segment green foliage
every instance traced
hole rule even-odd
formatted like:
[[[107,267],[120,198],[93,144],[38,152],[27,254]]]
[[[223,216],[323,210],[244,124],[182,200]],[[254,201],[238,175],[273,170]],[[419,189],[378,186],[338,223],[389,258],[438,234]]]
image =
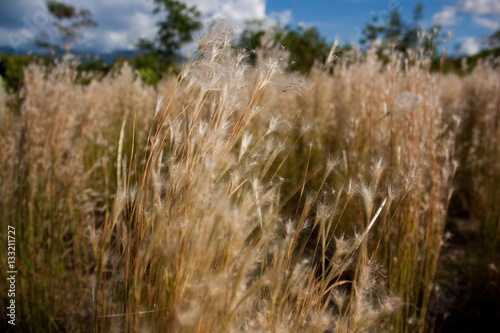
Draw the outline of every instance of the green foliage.
[[[295,30],[289,25],[282,27],[278,25],[274,27],[274,35],[272,41],[264,41],[263,38],[266,32],[262,21],[249,22],[249,27],[244,30],[240,38],[239,46],[251,51],[262,48],[269,48],[269,46],[280,46],[290,52],[290,58],[289,65],[291,70],[297,70],[303,73],[308,72],[312,67],[316,61],[324,62],[329,54],[330,46],[315,27],[307,28],[299,27]],[[256,60],[256,55],[252,51],[250,59],[251,64],[255,64]]]
[[[78,73],[77,80],[80,83],[85,85],[90,83],[94,79],[99,78],[104,76],[111,70],[112,66],[106,63],[101,59],[91,59],[93,60],[88,60],[81,63],[76,67]]]
[[[438,58],[434,58],[432,62],[431,71],[440,71],[443,73],[454,73],[460,75],[468,73],[472,72],[477,66],[480,62],[490,58],[496,58],[500,57],[500,47],[490,49],[485,49],[476,54],[469,56],[450,56],[443,59]],[[464,64],[467,66],[464,68]],[[466,70],[464,73],[464,69]]]
[[[321,37],[319,31],[314,27],[306,29],[299,27],[297,31],[289,30],[287,32],[283,37],[281,41],[283,46],[291,52],[292,56],[292,61],[296,61],[296,69],[304,73],[310,70],[316,60],[318,60],[323,63],[326,61],[330,48],[326,41],[325,37]]]
[[[369,47],[374,44],[377,40],[381,40],[380,50],[393,46],[397,51],[404,52],[410,49],[417,49],[420,43],[419,36],[419,32],[424,32],[420,25],[420,21],[422,20],[424,7],[423,2],[418,2],[414,9],[413,20],[410,24],[403,21],[401,11],[396,7],[391,9],[385,17],[381,17],[375,14],[371,21],[366,24],[362,33],[361,44]],[[434,53],[437,48],[434,42],[434,38],[440,33],[440,26],[433,26],[428,33],[431,38],[424,42],[425,49]]]
[[[26,55],[0,54],[0,60],[6,72],[2,75],[6,90],[12,93],[16,93],[23,86],[24,72],[27,66],[31,64],[39,64],[49,71],[54,64],[54,59],[46,55],[32,54]],[[76,66],[77,75],[75,83],[88,84],[92,79],[99,78],[105,75],[111,70],[112,66],[106,63],[101,59],[93,59],[91,60],[83,61]],[[13,101],[17,103],[22,101]]]
[[[264,21],[260,20],[253,20],[251,21],[247,21],[246,29],[241,34],[238,46],[244,48],[249,51],[250,51],[249,56],[249,60],[252,64],[256,64],[256,55],[253,51],[257,49],[262,47],[262,38],[265,34],[264,26]]]
[[[469,56],[462,56],[448,57],[443,60],[441,67],[444,73],[451,72],[458,74],[463,74],[464,69],[462,65],[465,61],[467,72],[472,72],[476,68],[480,61],[485,59],[492,58],[496,58],[500,57],[500,29],[482,41],[482,43],[485,47],[483,50],[476,54]],[[436,69],[440,67],[439,61],[434,61],[433,68]]]
[[[74,18],[77,16],[77,12],[74,6],[67,5],[61,2],[50,0],[46,2],[47,8],[52,15],[56,18],[60,20],[63,19],[69,19]]]
[[[51,63],[51,59],[47,56],[30,54],[26,55],[1,54],[0,59],[5,69],[4,79],[7,91],[15,92],[22,86],[23,80],[23,74],[24,68],[28,65],[32,63],[38,63],[47,66]]]
[[[151,51],[139,54],[132,60],[131,64],[140,72],[143,82],[154,85],[156,85],[161,78],[163,77],[162,73],[168,73],[172,65],[170,62],[165,60],[160,54],[158,50],[151,50]]]
[[[487,50],[488,49],[496,49],[500,48],[500,29],[499,29],[488,37],[485,42]]]
[[[179,1],[173,0],[155,0],[156,6],[154,13],[165,12],[166,18],[158,23],[158,31],[156,37],[152,40],[140,39],[138,43],[139,48],[145,51],[150,55],[144,55],[139,57],[137,64],[147,65],[143,69],[147,72],[154,70],[172,66],[181,59],[179,51],[183,45],[193,40],[192,34],[201,28],[202,24],[199,20],[201,13],[197,10],[195,6],[189,7],[185,4]]]
[[[83,72],[92,72],[105,74],[108,73],[112,66],[106,63],[101,59],[91,59],[93,60],[85,61],[78,65],[77,70]]]

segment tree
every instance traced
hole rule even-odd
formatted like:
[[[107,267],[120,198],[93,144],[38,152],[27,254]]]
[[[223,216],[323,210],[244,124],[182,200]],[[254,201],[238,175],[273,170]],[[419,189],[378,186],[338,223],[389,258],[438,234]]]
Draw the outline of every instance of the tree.
[[[277,25],[271,30],[275,33],[269,41],[266,37],[266,31],[264,28],[264,22],[260,21],[254,21],[247,24],[247,28],[242,33],[240,39],[239,46],[245,48],[250,51],[261,49],[271,49],[282,45],[290,54],[290,58],[289,62],[291,70],[297,70],[303,73],[308,72],[313,66],[315,61],[324,62],[328,55],[330,48],[325,38],[321,36],[317,28],[313,27],[309,28],[299,27],[294,30],[288,25],[284,27]],[[251,55],[250,60],[255,65],[256,57],[254,52],[250,52]],[[267,35],[269,34],[269,30],[267,30]]]
[[[180,56],[179,51],[183,45],[193,40],[192,34],[201,28],[202,24],[199,20],[201,13],[197,10],[195,6],[189,7],[185,4],[179,1],[173,0],[153,0],[157,4],[154,13],[166,12],[166,18],[157,23],[158,29],[156,37],[152,40],[140,39],[138,43],[139,48],[145,51],[156,54],[161,61],[166,62],[170,65],[179,60]]]
[[[293,69],[296,69],[303,73],[308,72],[312,67],[316,61],[323,63],[325,62],[330,50],[330,47],[326,41],[325,37],[322,37],[316,27],[306,28],[300,27],[296,30],[289,30],[288,28],[286,33],[280,41],[283,46],[291,52],[291,61],[296,63],[296,66],[292,66]]]
[[[134,67],[138,69],[141,74],[143,80],[152,84],[156,84],[166,72],[174,68],[181,58],[180,50],[183,45],[193,40],[192,34],[201,28],[202,24],[199,20],[201,13],[197,10],[195,6],[189,7],[180,1],[172,0],[154,0],[156,6],[153,13],[158,13],[162,12],[166,14],[166,18],[157,23],[158,29],[157,33],[154,39],[150,40],[146,39],[139,39],[137,46],[141,52],[133,61]]]
[[[485,45],[487,49],[493,49],[500,48],[500,29],[499,29],[487,38],[485,42]]]
[[[56,21],[54,24],[59,36],[65,52],[69,52],[72,46],[81,40],[82,36],[82,28],[96,27],[97,23],[91,19],[91,14],[89,10],[85,9],[77,9],[73,6],[57,1],[49,0],[45,3],[50,14],[54,17]],[[51,36],[47,31],[43,31],[37,38],[36,42],[37,46],[44,47],[47,51],[57,53],[61,50],[60,43],[53,41],[55,36]]]
[[[368,46],[374,45],[377,41],[381,43],[380,50],[392,46],[397,50],[401,52],[405,52],[409,49],[416,49],[419,45],[419,32],[424,30],[419,25],[423,17],[423,12],[424,6],[422,2],[418,2],[414,8],[413,21],[409,24],[404,22],[400,11],[397,7],[390,10],[384,18],[377,15],[373,17],[371,22],[367,23],[362,33],[361,44]],[[436,37],[441,27],[435,26],[430,29],[430,35]],[[435,49],[435,45],[431,42],[424,45],[427,49]]]

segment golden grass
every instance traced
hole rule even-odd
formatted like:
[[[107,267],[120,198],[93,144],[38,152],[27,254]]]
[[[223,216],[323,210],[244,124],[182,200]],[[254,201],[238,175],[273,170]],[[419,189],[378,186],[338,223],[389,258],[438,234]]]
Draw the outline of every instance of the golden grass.
[[[160,83],[157,89],[142,84],[132,69],[126,66],[87,86],[75,84],[74,64],[65,60],[49,71],[34,64],[25,70],[24,101],[19,112],[2,104],[0,175],[2,238],[9,224],[17,227],[17,245],[19,326],[27,331],[153,331],[192,332],[268,331],[279,332],[423,332],[433,324],[426,320],[455,174],[465,175],[459,193],[470,193],[480,200],[469,200],[472,222],[480,225],[486,251],[494,257],[499,235],[498,185],[500,181],[500,101],[500,74],[493,63],[485,63],[465,77],[443,77],[429,72],[430,60],[423,54],[406,57],[393,53],[385,65],[371,52],[350,54],[350,62],[327,63],[304,78],[286,72],[279,53],[254,67],[247,66],[245,54],[231,51],[229,30],[221,29],[200,42],[200,48],[176,78]],[[4,300],[7,294],[3,284],[0,288]]]

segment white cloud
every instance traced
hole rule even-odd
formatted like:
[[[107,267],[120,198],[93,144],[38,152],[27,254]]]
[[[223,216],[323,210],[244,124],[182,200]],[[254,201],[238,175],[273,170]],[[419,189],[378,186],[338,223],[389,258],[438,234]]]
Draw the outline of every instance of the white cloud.
[[[217,19],[225,19],[233,29],[236,34],[240,33],[244,28],[247,21],[254,20],[260,20],[265,21],[265,27],[271,27],[276,23],[283,25],[291,23],[293,14],[291,10],[284,10],[280,12],[272,12],[266,15],[266,0],[215,0],[210,2],[205,0],[185,0],[190,5],[195,5],[202,13],[204,22],[207,23]]]
[[[285,10],[281,12],[273,12],[266,15],[266,0],[216,0],[212,1],[200,0],[185,0],[189,6],[195,5],[202,14],[202,21],[207,25],[208,23],[218,19],[224,19],[232,29],[235,35],[239,35],[244,29],[247,21],[256,20],[260,20],[264,22],[263,28],[270,28],[278,22],[283,25],[290,23],[292,18],[292,10]],[[194,41],[186,47],[191,52],[195,50],[197,46],[197,39],[202,32],[198,32],[194,37]]]
[[[500,24],[490,19],[479,16],[482,15],[500,15],[500,0],[462,0],[455,6],[444,6],[442,10],[433,15],[433,23],[442,25],[443,26],[451,26],[456,24],[459,19],[458,14],[467,14],[472,15],[473,20],[478,24],[489,29],[499,29]]]
[[[290,10],[285,10],[281,12],[271,12],[269,15],[270,17],[274,19],[282,25],[286,25],[290,23],[292,20],[292,11]]]
[[[266,10],[266,0],[216,0],[212,1],[200,0],[186,0],[186,3],[191,6],[195,5],[202,14],[204,22],[206,23],[215,19],[224,19],[228,21],[230,25],[235,26],[243,27],[246,21],[255,19],[262,20],[266,18],[265,8]]]
[[[139,38],[154,38],[157,30],[156,24],[164,14],[153,15],[154,1],[138,0],[74,0],[71,4],[75,6],[89,9],[92,13],[93,18],[99,23],[98,27],[87,32],[85,41],[94,44],[96,48],[102,51],[111,51],[115,49],[133,49]],[[266,0],[217,0],[213,1],[201,0],[184,0],[188,6],[195,6],[202,14],[202,20],[205,24],[216,19],[226,19],[232,27],[243,26],[247,20],[258,19],[266,19]],[[277,14],[277,19],[287,19],[287,13]]]
[[[472,55],[477,54],[480,50],[480,44],[477,39],[478,38],[472,37],[461,37],[460,39],[462,43],[461,44],[461,48],[464,52],[464,53],[468,55]]]
[[[454,6],[444,6],[440,12],[433,15],[433,23],[448,26],[454,25],[459,21],[463,19],[467,16],[477,25],[492,30],[496,30],[500,29],[500,0],[461,0]],[[461,43],[461,48],[464,53],[468,55],[472,55],[478,53],[481,49],[479,40],[476,37],[466,36],[457,38]]]
[[[456,24],[457,20],[457,8],[453,6],[445,6],[442,11],[435,13],[432,18],[433,24],[437,24],[443,26],[452,26]]]
[[[464,0],[459,3],[458,7],[461,12],[471,14],[478,15],[491,14],[496,15],[500,15],[500,0]]]
[[[154,5],[153,1],[135,0],[123,0],[119,1],[111,0],[75,0],[70,3],[79,8],[85,8],[90,10],[93,18],[99,25],[95,28],[86,29],[84,44],[90,43],[100,51],[109,52],[116,49],[126,49],[130,50],[134,48],[139,38],[153,38],[156,32],[156,24],[158,20],[158,15],[153,14]]]
[[[99,25],[95,28],[85,29],[81,45],[92,44],[95,49],[106,52],[116,49],[133,49],[139,38],[153,38],[157,30],[156,24],[164,14],[152,14],[155,7],[154,1],[140,0],[73,0],[66,2],[78,8],[85,8],[90,10],[93,18]],[[270,24],[277,22],[284,24],[290,23],[292,18],[291,9],[266,15],[266,0],[185,0],[189,6],[195,5],[202,14],[202,22],[207,23],[216,19],[226,19],[230,26],[234,27],[236,33],[242,30],[247,20],[266,20]],[[21,31],[26,32],[25,23],[20,19],[26,17],[29,21],[33,15],[33,10],[35,6],[45,12],[44,0],[16,0],[7,4],[0,15],[1,22],[0,26],[5,33],[0,34],[0,45],[11,45],[8,33],[19,35]],[[34,37],[20,39],[22,46],[16,40],[16,45],[22,48],[33,47]],[[41,28],[37,27],[27,29],[31,31],[40,32],[51,26],[50,22]]]
[[[312,27],[330,29],[337,28],[341,26],[339,23],[330,22],[316,21],[309,21],[307,22],[303,21],[299,21],[297,24],[297,25],[307,29]]]
[[[474,17],[474,22],[481,26],[485,27],[492,30],[496,30],[500,29],[500,24],[498,21],[494,21],[487,18],[478,17]]]

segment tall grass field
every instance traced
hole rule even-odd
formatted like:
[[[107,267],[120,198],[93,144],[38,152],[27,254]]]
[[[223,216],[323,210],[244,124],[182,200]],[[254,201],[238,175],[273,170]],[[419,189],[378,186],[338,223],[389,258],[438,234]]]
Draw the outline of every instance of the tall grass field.
[[[435,332],[474,300],[485,301],[489,312],[476,308],[483,317],[499,315],[500,265],[500,67],[497,59],[484,60],[473,70],[463,69],[462,75],[431,72],[431,57],[423,51],[389,52],[381,61],[374,51],[355,50],[338,59],[335,43],[325,64],[317,64],[306,77],[289,71],[286,49],[257,50],[257,65],[250,65],[247,53],[233,49],[229,29],[221,27],[201,38],[197,52],[183,65],[180,74],[161,81],[156,87],[144,84],[137,73],[125,63],[103,78],[89,77],[90,84],[80,85],[73,60],[66,59],[49,68],[33,64],[25,68],[23,88],[16,96],[0,90],[0,280],[0,296],[3,310],[10,304],[7,265],[8,226],[15,228],[16,325],[12,327],[4,313],[0,321],[2,330],[38,332]],[[482,298],[473,298],[480,294],[493,296],[492,305]]]

